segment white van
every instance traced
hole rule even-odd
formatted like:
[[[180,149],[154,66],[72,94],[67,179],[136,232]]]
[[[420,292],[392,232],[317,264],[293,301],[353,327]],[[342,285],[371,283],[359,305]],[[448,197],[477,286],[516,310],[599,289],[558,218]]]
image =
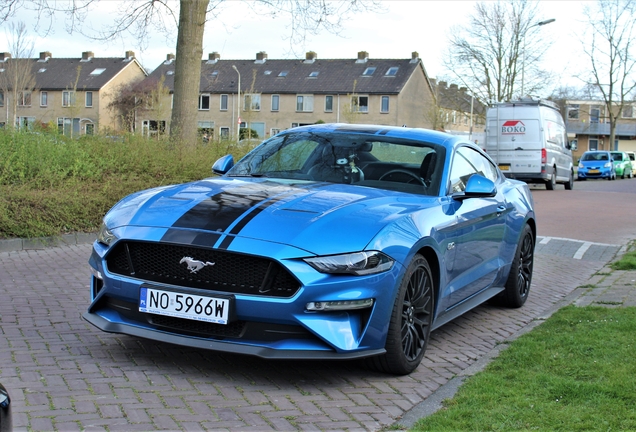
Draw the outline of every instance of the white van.
[[[574,187],[574,169],[570,143],[567,139],[566,127],[557,105],[551,101],[523,98],[519,100],[495,104],[487,110],[487,123],[485,149],[506,176],[531,183],[545,183],[547,190],[553,190],[557,183],[562,183],[568,191]]]

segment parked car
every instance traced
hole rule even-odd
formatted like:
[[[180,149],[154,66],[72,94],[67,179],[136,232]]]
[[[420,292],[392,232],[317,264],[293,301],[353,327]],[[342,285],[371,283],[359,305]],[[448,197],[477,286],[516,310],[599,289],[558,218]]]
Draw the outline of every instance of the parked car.
[[[0,432],[8,432],[12,431],[11,405],[11,400],[9,394],[4,386],[0,382]]]
[[[630,151],[628,151],[626,152],[630,160],[631,165],[632,167],[632,177],[635,177],[636,175],[636,152]]]
[[[623,180],[626,175],[629,179],[633,177],[632,170],[632,166],[629,157],[626,152],[618,151],[612,151],[611,154],[616,173],[616,176],[620,176]]]
[[[577,175],[579,180],[585,180],[589,178],[598,178],[612,180],[616,180],[616,175],[615,166],[612,161],[612,155],[607,151],[586,151],[581,157],[579,162]]]
[[[509,307],[521,307],[530,295],[536,228],[533,198],[526,183],[504,177],[492,160],[476,144],[455,136],[429,130],[368,125],[324,124],[292,128],[265,141],[236,164],[230,154],[216,161],[212,170],[221,177],[141,191],[124,199],[107,212],[89,261],[92,274],[90,289],[91,303],[83,318],[103,330],[188,346],[275,359],[363,359],[377,370],[397,374],[411,373],[422,361],[431,331],[488,300]]]

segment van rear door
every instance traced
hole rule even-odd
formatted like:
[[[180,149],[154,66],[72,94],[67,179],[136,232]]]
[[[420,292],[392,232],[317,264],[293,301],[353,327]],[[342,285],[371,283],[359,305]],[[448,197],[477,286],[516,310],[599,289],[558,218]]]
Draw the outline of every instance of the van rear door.
[[[538,117],[537,119],[538,109],[530,109],[534,114],[535,118],[530,118],[526,115],[518,115],[529,109],[515,109],[517,116],[504,118],[501,114],[511,109],[501,109],[500,118],[489,118],[487,131],[486,150],[495,161],[504,174],[514,177],[540,177],[542,166],[542,158],[543,138]]]

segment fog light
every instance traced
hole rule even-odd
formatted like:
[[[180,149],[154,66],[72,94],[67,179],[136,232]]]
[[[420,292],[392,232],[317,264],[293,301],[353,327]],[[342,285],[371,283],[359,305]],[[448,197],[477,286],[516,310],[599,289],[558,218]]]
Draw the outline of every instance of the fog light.
[[[309,311],[331,311],[352,310],[368,308],[372,306],[375,300],[372,299],[365,299],[361,300],[350,300],[336,301],[314,302],[310,302],[306,304],[306,309]]]
[[[102,280],[104,279],[102,274],[97,270],[95,269],[91,266],[89,266],[92,274],[94,277],[100,280]]]

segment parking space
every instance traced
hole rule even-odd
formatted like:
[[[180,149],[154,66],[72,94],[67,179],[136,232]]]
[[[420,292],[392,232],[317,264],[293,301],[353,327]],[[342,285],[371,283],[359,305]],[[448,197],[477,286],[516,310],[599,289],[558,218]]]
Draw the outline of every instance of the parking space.
[[[619,250],[614,246],[542,237],[537,245],[534,277],[530,298],[523,308],[513,310],[484,305],[434,332],[425,359],[417,370],[409,376],[397,377],[369,371],[358,362],[267,361],[257,358],[198,350],[102,332],[92,327],[81,318],[89,303],[88,244],[0,253],[0,380],[10,392],[13,400],[13,422],[16,430],[207,430],[211,429],[270,430],[321,430],[328,429],[379,430],[393,425],[430,396],[441,386],[486,355],[499,344],[531,323],[581,285],[607,262],[606,258]]]

